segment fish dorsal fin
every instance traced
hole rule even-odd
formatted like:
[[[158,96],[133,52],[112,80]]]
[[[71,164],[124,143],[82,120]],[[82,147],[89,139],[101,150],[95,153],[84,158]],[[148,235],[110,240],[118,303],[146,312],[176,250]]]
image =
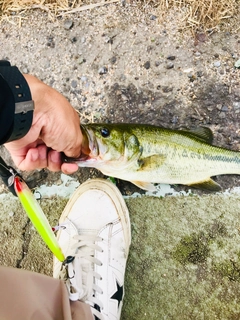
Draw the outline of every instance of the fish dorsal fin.
[[[140,181],[129,181],[134,184],[138,187],[144,190],[151,191],[156,191],[156,188],[152,183]]]
[[[183,130],[186,132],[197,138],[197,139],[207,143],[210,144],[212,144],[213,140],[213,135],[212,130],[206,127],[196,127],[198,128]]]
[[[188,184],[188,186],[189,186],[200,189],[211,191],[219,191],[221,190],[221,186],[213,180],[210,177],[209,179],[199,182],[191,184]]]

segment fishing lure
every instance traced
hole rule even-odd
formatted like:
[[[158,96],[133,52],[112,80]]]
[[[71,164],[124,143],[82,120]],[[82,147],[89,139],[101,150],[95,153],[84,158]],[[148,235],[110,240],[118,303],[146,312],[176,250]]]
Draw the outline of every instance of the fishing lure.
[[[55,236],[50,225],[39,204],[35,198],[31,191],[25,182],[16,171],[12,168],[6,165],[6,164],[0,156],[0,175],[5,183],[13,194],[18,196],[19,199],[29,218],[40,235],[48,247],[57,258],[59,261],[64,262],[65,258]]]
[[[23,180],[17,176],[15,176],[14,181],[14,188],[17,195],[22,205],[31,221],[41,236],[44,241],[52,252],[58,259],[59,261],[64,262],[65,258],[54,234],[50,225],[39,204],[33,195],[31,191]]]

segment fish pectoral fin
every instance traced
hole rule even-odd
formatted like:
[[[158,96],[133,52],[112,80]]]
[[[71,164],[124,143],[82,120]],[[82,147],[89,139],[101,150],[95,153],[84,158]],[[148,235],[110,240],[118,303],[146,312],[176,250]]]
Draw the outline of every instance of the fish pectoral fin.
[[[154,170],[159,168],[162,165],[166,158],[166,156],[157,154],[144,158],[140,158],[138,161],[139,167],[138,171],[154,171]]]
[[[188,184],[188,186],[200,189],[211,191],[219,191],[221,190],[221,186],[213,180],[210,178],[207,180],[196,183],[190,184]]]
[[[152,183],[140,181],[129,181],[134,184],[138,187],[144,190],[151,191],[156,191],[156,189],[154,185]]]

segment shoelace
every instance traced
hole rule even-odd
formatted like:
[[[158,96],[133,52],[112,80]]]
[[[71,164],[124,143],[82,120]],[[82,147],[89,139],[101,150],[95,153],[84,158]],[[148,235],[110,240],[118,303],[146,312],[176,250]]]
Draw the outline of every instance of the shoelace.
[[[100,311],[96,309],[103,309],[103,305],[100,300],[96,298],[96,293],[103,293],[102,289],[95,283],[95,279],[101,280],[101,275],[94,271],[94,264],[100,266],[102,265],[101,261],[94,256],[96,251],[103,252],[102,248],[95,243],[103,241],[102,238],[95,235],[77,235],[73,237],[76,242],[72,248],[76,250],[75,256],[71,257],[72,256],[67,257],[63,265],[61,273],[61,278],[65,280],[66,284],[69,294],[69,299],[73,301],[80,300],[90,305],[93,314],[100,320],[104,320],[104,318]],[[95,309],[97,305],[99,308]]]

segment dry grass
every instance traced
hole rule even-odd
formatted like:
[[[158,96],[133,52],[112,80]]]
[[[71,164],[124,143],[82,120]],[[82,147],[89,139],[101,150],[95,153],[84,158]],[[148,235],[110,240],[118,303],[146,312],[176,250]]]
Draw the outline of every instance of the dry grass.
[[[184,16],[183,21],[185,25],[194,29],[212,29],[224,25],[239,15],[240,0],[141,0],[137,3],[147,5],[151,5],[158,9],[163,18],[170,9],[181,10]],[[34,9],[38,8],[48,12],[50,16],[58,15],[64,12],[77,11],[88,9],[95,6],[101,5],[105,2],[101,2],[89,0],[13,0],[0,0],[0,15],[5,17],[13,13],[20,12],[24,10]],[[109,3],[119,1],[117,0],[111,0]],[[131,3],[131,0],[126,1]]]
[[[45,0],[47,1],[41,0],[0,0],[0,9],[2,14],[10,14],[14,12],[19,12],[19,11],[32,9],[39,8],[43,10],[51,12],[54,14],[58,13],[60,11],[64,10],[68,10],[72,7],[83,4],[82,3],[82,1],[72,1],[72,5],[71,6],[68,0]]]
[[[231,18],[235,20],[235,16],[239,15],[239,11],[240,1],[238,0],[161,0],[160,3],[159,8],[164,12],[174,7],[181,8],[184,10],[184,20],[187,25],[194,28],[212,29],[218,26],[218,27],[227,23],[231,22]]]

